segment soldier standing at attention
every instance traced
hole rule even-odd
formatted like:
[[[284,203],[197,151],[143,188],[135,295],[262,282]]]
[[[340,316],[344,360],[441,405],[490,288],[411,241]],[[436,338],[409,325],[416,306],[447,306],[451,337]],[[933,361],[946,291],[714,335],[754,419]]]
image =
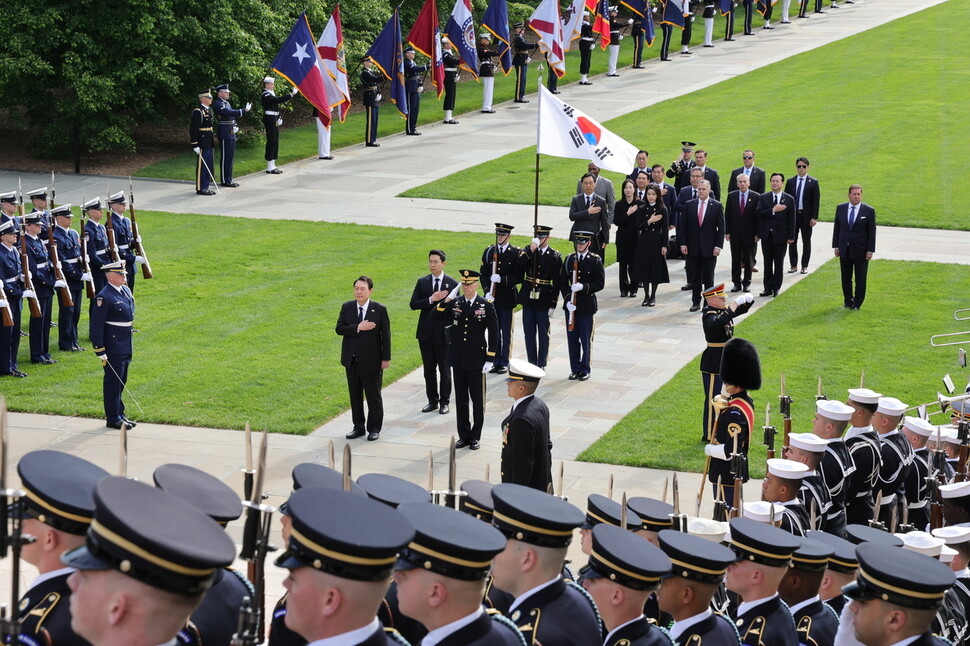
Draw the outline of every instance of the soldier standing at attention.
[[[580,55],[580,78],[579,85],[592,85],[592,82],[588,80],[588,75],[590,70],[591,56],[593,46],[595,39],[592,29],[591,20],[589,11],[584,11],[583,19],[581,27],[579,47]]]
[[[40,304],[43,315],[39,317],[30,317],[29,338],[31,362],[35,364],[53,364],[58,362],[49,355],[49,340],[54,290],[67,284],[56,280],[44,242],[39,237],[43,225],[44,215],[42,211],[35,211],[24,216],[26,236],[26,247],[30,270],[32,274],[35,294],[25,293],[25,297],[35,296]]]
[[[503,374],[507,371],[511,349],[513,313],[517,303],[516,285],[521,282],[522,276],[519,264],[520,249],[508,242],[513,226],[495,222],[495,243],[484,250],[482,257],[480,275],[490,276],[485,298],[488,302],[493,303],[497,314],[500,334],[499,349],[494,360],[494,365],[490,372],[497,374]]]
[[[127,379],[129,366],[132,359],[132,329],[135,311],[133,296],[125,283],[125,271],[124,262],[108,263],[102,267],[108,283],[96,296],[91,314],[91,339],[96,357],[101,360],[104,372],[103,383],[103,395],[106,424],[109,428],[120,429],[122,424],[132,429],[136,424],[124,415],[125,410],[122,395]]]
[[[213,147],[213,115],[210,107],[213,99],[210,90],[198,94],[200,105],[196,106],[192,112],[189,131],[192,150],[197,154],[195,179],[197,195],[214,195],[215,193],[209,189],[210,183],[214,181],[212,170],[214,162]]]
[[[73,215],[70,204],[55,207],[51,212],[55,219],[55,226],[51,231],[57,243],[58,255],[63,267],[63,272],[71,294],[73,304],[70,308],[60,305],[58,322],[59,350],[74,352],[84,350],[78,344],[78,325],[81,308],[81,294],[83,290],[83,268],[80,261],[81,253],[81,243],[77,232],[71,229],[71,219]]]
[[[721,393],[722,383],[720,375],[721,358],[724,346],[734,333],[734,318],[743,314],[750,310],[754,300],[750,294],[744,294],[738,297],[730,307],[726,307],[725,283],[721,283],[702,293],[706,303],[702,313],[702,322],[707,345],[701,356],[700,368],[704,390],[704,410],[701,442],[708,443],[714,418],[711,403],[715,395]]]
[[[515,103],[530,103],[524,97],[526,92],[527,74],[528,64],[532,55],[528,52],[534,51],[538,48],[538,44],[531,44],[526,41],[523,35],[524,29],[524,22],[515,22],[513,28],[515,33],[512,44],[513,56],[513,65],[515,69],[516,75]]]
[[[144,259],[135,254],[135,241],[131,221],[126,215],[127,205],[125,193],[121,191],[110,196],[109,203],[111,222],[114,232],[115,241],[120,259],[125,263],[128,287],[133,292],[135,284],[135,279],[137,266],[144,263]]]
[[[559,295],[558,284],[562,268],[562,258],[560,253],[549,246],[551,227],[536,224],[534,230],[534,237],[530,245],[522,250],[519,257],[519,269],[524,278],[520,288],[518,300],[522,307],[522,322],[524,330],[526,351],[529,363],[545,369],[548,357],[550,317],[556,307]]]
[[[0,307],[8,310],[14,324],[9,327],[0,325],[0,377],[5,376],[23,378],[28,375],[19,370],[17,361],[19,349],[22,314],[22,284],[19,279],[22,270],[19,251],[14,247],[17,237],[17,232],[12,219],[0,223],[0,282]]]
[[[594,234],[587,231],[576,231],[573,235],[575,243],[575,252],[567,257],[562,268],[560,287],[564,300],[564,309],[566,310],[567,340],[570,359],[570,369],[569,380],[587,381],[590,375],[591,345],[594,316],[597,310],[596,292],[601,291],[605,283],[605,273],[602,260],[597,254],[590,252],[590,247]]]
[[[228,100],[230,95],[229,84],[222,84],[216,88],[218,98],[215,102],[214,109],[217,121],[220,144],[220,186],[227,187],[237,187],[238,183],[233,182],[233,168],[236,145],[236,135],[239,130],[237,120],[252,109],[252,103],[247,103],[243,109],[233,109]]]
[[[414,62],[416,53],[413,47],[408,46],[404,50],[404,60],[403,64],[407,97],[407,106],[408,110],[405,135],[419,136],[423,133],[416,131],[420,107],[420,95],[423,91],[423,80],[421,75],[430,69],[430,65],[419,65]]]
[[[453,119],[453,111],[455,106],[457,81],[459,74],[461,61],[452,47],[451,41],[447,37],[442,37],[441,42],[442,50],[442,60],[444,68],[444,101],[443,105],[444,113],[444,124],[457,125],[459,122]]]
[[[376,142],[378,129],[379,103],[381,96],[378,90],[378,85],[383,78],[380,73],[373,70],[373,60],[365,56],[362,60],[361,76],[363,101],[366,115],[365,142],[366,147],[377,147],[381,146]]]
[[[281,170],[276,167],[276,161],[279,151],[279,128],[283,122],[280,110],[280,106],[291,99],[299,91],[294,87],[290,95],[276,96],[274,90],[276,80],[272,77],[265,77],[263,81],[264,87],[261,97],[261,104],[263,111],[263,124],[266,131],[265,158],[267,162],[266,174],[282,174]]]
[[[477,50],[478,58],[480,62],[479,69],[479,78],[481,79],[483,87],[483,98],[481,112],[488,114],[493,114],[492,104],[494,85],[494,69],[496,64],[491,59],[499,54],[498,52],[490,48],[491,37],[488,31],[479,33],[479,44]]]

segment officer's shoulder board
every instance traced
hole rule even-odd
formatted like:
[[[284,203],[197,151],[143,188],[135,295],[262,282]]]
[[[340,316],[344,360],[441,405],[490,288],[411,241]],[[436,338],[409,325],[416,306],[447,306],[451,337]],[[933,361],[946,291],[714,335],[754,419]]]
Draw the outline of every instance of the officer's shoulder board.
[[[525,637],[516,625],[516,624],[503,615],[501,612],[493,608],[490,608],[485,611],[490,617],[496,623],[512,633],[514,638],[519,642],[521,646],[528,646],[528,643]]]

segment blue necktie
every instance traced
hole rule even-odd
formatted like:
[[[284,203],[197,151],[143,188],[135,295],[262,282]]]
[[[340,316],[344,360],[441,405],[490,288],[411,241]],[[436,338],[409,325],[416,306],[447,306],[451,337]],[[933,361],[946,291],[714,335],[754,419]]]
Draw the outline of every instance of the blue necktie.
[[[850,207],[849,220],[849,225],[850,229],[854,228],[855,220],[856,219],[855,212],[856,207],[854,205]]]

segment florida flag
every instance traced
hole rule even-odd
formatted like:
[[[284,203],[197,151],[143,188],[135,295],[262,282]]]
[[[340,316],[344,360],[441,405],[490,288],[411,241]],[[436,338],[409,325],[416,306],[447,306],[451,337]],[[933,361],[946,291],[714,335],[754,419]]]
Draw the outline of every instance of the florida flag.
[[[318,61],[319,55],[304,11],[298,18],[291,32],[272,63],[272,69],[288,80],[320,113],[320,121],[329,126],[331,105],[326,92],[323,76]]]
[[[549,92],[544,85],[540,85],[537,127],[537,153],[558,157],[590,160],[601,168],[615,172],[628,173],[634,162],[639,149],[613,133],[577,109],[561,101]]]
[[[340,15],[340,5],[337,4],[317,44],[321,65],[325,73],[324,79],[328,96],[334,107],[339,107],[339,120],[343,123],[351,105],[346,67],[344,43]]]
[[[539,47],[541,52],[546,54],[548,63],[555,72],[558,78],[562,78],[565,73],[565,64],[562,37],[563,27],[560,13],[559,0],[542,0],[528,21],[528,25],[539,37]]]

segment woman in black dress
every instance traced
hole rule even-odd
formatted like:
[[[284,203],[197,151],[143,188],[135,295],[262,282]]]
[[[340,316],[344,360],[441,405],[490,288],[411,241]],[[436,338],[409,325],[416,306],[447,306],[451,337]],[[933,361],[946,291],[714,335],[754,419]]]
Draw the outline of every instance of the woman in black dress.
[[[636,199],[636,187],[633,180],[628,179],[623,182],[621,191],[622,197],[614,206],[614,224],[616,228],[615,239],[617,259],[619,266],[620,297],[636,297],[638,284],[634,276],[634,266],[636,250],[638,244],[637,215],[643,206],[643,202]]]
[[[662,199],[660,189],[656,184],[649,184],[645,191],[645,204],[637,215],[636,226],[638,234],[634,266],[634,274],[638,283],[644,287],[645,295],[642,306],[654,306],[658,284],[670,282],[666,261],[666,256],[668,245],[668,214]]]

